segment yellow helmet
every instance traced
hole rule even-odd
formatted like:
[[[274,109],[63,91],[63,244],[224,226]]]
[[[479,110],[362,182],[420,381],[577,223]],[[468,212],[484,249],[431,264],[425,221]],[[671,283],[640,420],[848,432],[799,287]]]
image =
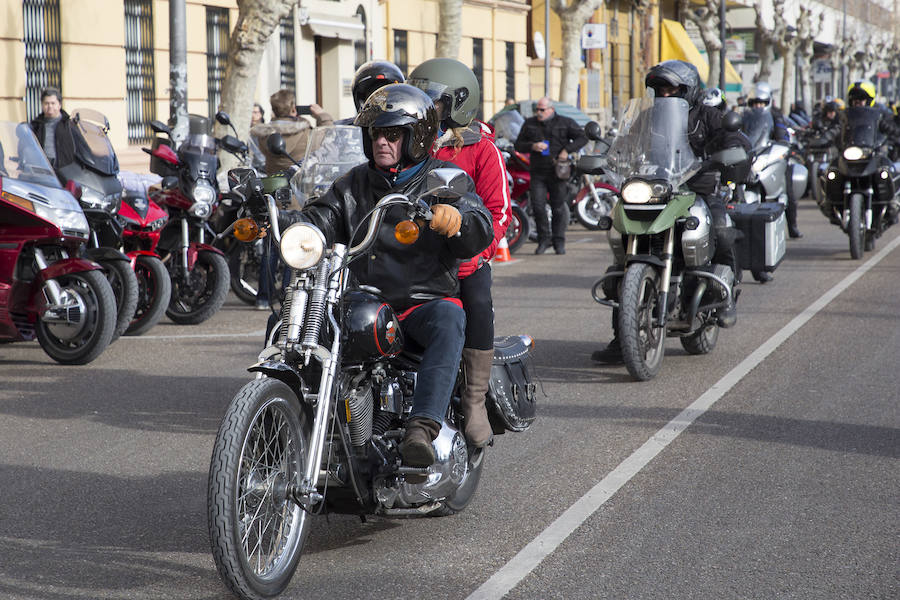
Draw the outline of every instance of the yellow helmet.
[[[871,82],[863,81],[855,81],[849,86],[847,94],[848,102],[857,99],[864,100],[866,106],[871,106],[874,102],[876,91],[875,87]]]

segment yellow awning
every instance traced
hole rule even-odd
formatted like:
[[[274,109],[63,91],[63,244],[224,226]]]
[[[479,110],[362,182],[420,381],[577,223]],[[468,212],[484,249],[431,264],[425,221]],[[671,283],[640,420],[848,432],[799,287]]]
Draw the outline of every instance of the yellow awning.
[[[660,61],[671,60],[683,60],[694,65],[698,70],[701,81],[705,84],[708,78],[709,70],[707,61],[691,40],[683,26],[677,21],[662,19]],[[726,58],[725,70],[727,83],[742,84],[742,79],[730,62]]]

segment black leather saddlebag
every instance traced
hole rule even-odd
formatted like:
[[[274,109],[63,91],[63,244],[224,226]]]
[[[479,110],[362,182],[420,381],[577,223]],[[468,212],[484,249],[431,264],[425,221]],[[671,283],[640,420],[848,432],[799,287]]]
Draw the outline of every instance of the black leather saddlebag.
[[[494,338],[494,355],[487,400],[487,411],[494,434],[500,434],[509,431],[519,432],[528,428],[536,417],[535,387],[533,368],[530,363],[529,348],[521,337],[516,336]]]

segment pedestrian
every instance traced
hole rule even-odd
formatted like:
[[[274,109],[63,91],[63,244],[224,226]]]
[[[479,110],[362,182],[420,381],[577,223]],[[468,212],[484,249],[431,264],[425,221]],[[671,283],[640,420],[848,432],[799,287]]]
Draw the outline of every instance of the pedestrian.
[[[258,138],[251,134],[249,137],[249,146],[251,154],[251,166],[261,172],[265,172],[266,157],[260,147]],[[251,129],[256,126],[265,123],[265,115],[263,107],[258,103],[254,103],[251,115]]]
[[[54,87],[47,87],[42,90],[41,97],[42,113],[32,120],[30,125],[51,164],[57,172],[75,160],[75,144],[73,134],[74,125],[69,116],[61,107],[62,98],[59,90]]]
[[[552,245],[557,254],[565,254],[565,234],[569,219],[569,210],[566,197],[568,176],[563,178],[557,175],[556,165],[565,165],[570,152],[578,152],[588,141],[582,129],[573,119],[557,114],[549,97],[543,97],[536,102],[535,115],[526,119],[515,142],[515,150],[530,153],[530,199],[538,233],[538,245],[534,254],[543,254]],[[551,209],[551,223],[547,219],[546,208],[548,201]]]

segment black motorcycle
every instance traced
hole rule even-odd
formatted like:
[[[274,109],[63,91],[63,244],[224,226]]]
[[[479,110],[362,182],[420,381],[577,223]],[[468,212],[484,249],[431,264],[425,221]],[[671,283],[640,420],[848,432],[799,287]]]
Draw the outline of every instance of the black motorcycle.
[[[431,467],[402,467],[399,449],[416,384],[421,351],[406,345],[397,316],[374,287],[354,285],[348,264],[370,252],[384,219],[394,222],[397,242],[411,245],[418,238],[419,223],[429,220],[432,214],[426,202],[394,193],[384,197],[362,222],[368,229],[357,245],[326,247],[323,234],[310,223],[296,223],[279,233],[276,202],[269,196],[263,200],[261,183],[248,171],[232,171],[232,194],[245,198],[255,218],[233,226],[236,234],[249,241],[264,227],[278,241],[282,258],[292,269],[280,318],[257,362],[250,370],[258,375],[235,395],[220,426],[213,451],[208,482],[208,522],[213,554],[222,581],[239,597],[256,599],[276,596],[287,587],[299,562],[313,516],[329,512],[394,517],[451,515],[464,509],[474,496],[482,472],[485,450],[467,445],[459,405],[460,376],[435,446],[437,460]],[[523,430],[534,420],[534,389],[524,365],[532,343],[526,335],[497,340],[488,404],[495,432]],[[465,175],[457,169],[438,169],[428,174],[428,195],[459,195]]]
[[[882,112],[873,107],[850,107],[846,111],[841,133],[838,140],[839,157],[830,164],[825,176],[825,192],[819,205],[822,212],[834,224],[838,226],[848,234],[851,258],[860,259],[865,251],[874,250],[876,239],[891,225],[897,222],[900,206],[898,195],[898,184],[900,177],[897,167],[890,159],[890,143],[886,135],[878,130]]]

